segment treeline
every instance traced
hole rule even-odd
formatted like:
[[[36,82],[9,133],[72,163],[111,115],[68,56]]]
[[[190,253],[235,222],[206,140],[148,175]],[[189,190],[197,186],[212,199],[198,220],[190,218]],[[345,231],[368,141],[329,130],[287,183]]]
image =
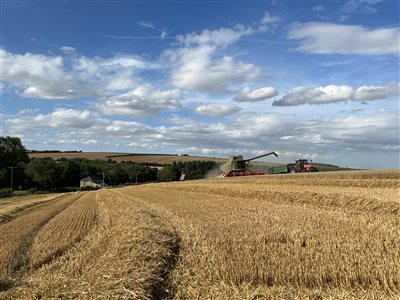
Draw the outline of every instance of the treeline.
[[[155,164],[146,163],[123,162],[119,163],[112,160],[91,160],[83,158],[75,158],[71,159],[63,158],[56,160],[49,158],[34,158],[30,159],[26,151],[19,138],[11,137],[0,137],[0,188],[9,188],[11,184],[10,181],[12,176],[14,189],[28,189],[32,188],[44,190],[58,190],[67,187],[79,187],[80,180],[88,176],[99,176],[101,179],[104,173],[106,183],[110,185],[119,185],[129,183],[139,183],[153,181],[172,181],[179,180],[182,172],[185,173],[185,179],[198,179],[203,178],[208,171],[216,166],[216,162],[206,161],[179,162],[163,166],[160,170],[150,166]]]
[[[104,173],[106,183],[110,185],[118,185],[133,182],[157,181],[157,168],[153,168],[146,166],[130,162],[120,163],[98,160],[91,160],[80,158],[68,159],[64,158],[57,160],[50,158],[34,158],[27,163],[19,163],[17,168],[13,169],[13,183],[14,189],[25,189],[34,188],[47,190],[58,189],[65,187],[78,187],[80,184],[80,180],[88,176],[99,176],[101,179]],[[0,187],[10,187],[10,170],[4,169],[0,177]]]
[[[72,150],[66,151],[54,150],[26,150],[26,152],[31,153],[82,153],[82,151],[80,150]]]

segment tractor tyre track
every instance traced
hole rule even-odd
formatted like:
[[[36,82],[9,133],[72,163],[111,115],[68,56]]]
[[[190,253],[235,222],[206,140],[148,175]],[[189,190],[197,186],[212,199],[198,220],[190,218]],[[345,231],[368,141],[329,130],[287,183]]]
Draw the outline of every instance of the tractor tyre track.
[[[163,236],[161,247],[165,249],[163,253],[165,254],[158,258],[162,263],[158,270],[158,276],[159,280],[152,282],[150,289],[151,298],[155,300],[168,299],[174,299],[176,288],[170,279],[171,276],[179,260],[182,240],[174,224],[163,212],[152,206],[147,202],[139,197],[131,196],[119,191],[112,191],[122,197],[132,199],[132,200],[140,203],[142,207],[141,214],[145,215],[147,220],[148,218],[152,224],[158,224],[160,233],[159,236]]]
[[[24,204],[18,205],[14,202],[7,203],[6,205],[0,207],[0,225],[4,223],[8,222],[29,211],[35,209],[36,209],[41,206],[53,202],[57,201],[67,195],[63,194],[44,200],[40,200],[36,201],[32,200]],[[12,206],[14,206],[14,208],[10,209],[6,209]]]
[[[29,260],[30,249],[34,238],[41,228],[54,217],[78,199],[84,195],[84,193],[78,193],[80,194],[65,195],[39,206],[22,213],[16,218],[10,221],[0,225],[0,243],[2,246],[0,250],[0,291],[6,290],[12,287],[17,280],[27,271],[27,263]]]

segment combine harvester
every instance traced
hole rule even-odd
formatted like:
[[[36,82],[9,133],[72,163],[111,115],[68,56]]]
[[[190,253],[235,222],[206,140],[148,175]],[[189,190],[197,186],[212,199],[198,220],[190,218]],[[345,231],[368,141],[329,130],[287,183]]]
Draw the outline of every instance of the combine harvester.
[[[274,152],[271,152],[266,154],[261,155],[248,159],[243,159],[242,155],[235,156],[231,156],[228,161],[224,166],[223,175],[223,177],[250,176],[251,175],[265,175],[268,173],[265,171],[251,171],[248,167],[249,162],[259,158],[271,155],[278,157],[278,154]]]
[[[296,163],[286,164],[288,165],[273,166],[268,168],[268,173],[271,174],[291,173],[310,172],[318,172],[318,169],[311,164],[312,160],[308,161],[307,159],[299,159],[294,162]]]

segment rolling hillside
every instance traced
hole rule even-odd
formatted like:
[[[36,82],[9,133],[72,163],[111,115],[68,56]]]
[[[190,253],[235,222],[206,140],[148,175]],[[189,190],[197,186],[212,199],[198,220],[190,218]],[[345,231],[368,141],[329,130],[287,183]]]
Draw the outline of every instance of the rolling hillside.
[[[228,160],[224,158],[197,156],[192,156],[169,154],[154,154],[132,153],[108,152],[33,152],[28,154],[30,158],[36,158],[50,157],[54,159],[66,158],[70,159],[75,158],[98,159],[103,160],[111,159],[118,162],[128,161],[132,162],[141,163],[170,164],[174,162],[186,162],[199,160],[208,161],[214,161],[217,163],[224,163]],[[281,165],[281,163],[272,159],[267,162],[259,161],[252,161],[250,168],[259,171],[265,171],[270,166]],[[348,169],[329,164],[317,163],[313,164],[321,171],[329,171],[344,170]]]

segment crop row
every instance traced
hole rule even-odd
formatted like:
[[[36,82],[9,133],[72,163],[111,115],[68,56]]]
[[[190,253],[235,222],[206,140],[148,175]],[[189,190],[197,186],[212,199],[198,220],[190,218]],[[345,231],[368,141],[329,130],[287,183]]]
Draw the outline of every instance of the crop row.
[[[41,227],[45,224],[52,218],[79,198],[82,194],[78,194],[74,195],[66,195],[56,200],[40,206],[35,209],[27,211],[21,214],[16,218],[0,225],[0,282],[11,282],[15,272],[22,268],[26,268],[28,259],[29,251],[34,237]]]
[[[94,223],[96,216],[96,210],[95,193],[87,193],[51,220],[44,226],[40,230],[33,241],[30,257],[30,266],[35,268],[49,261],[55,256],[61,254],[73,244],[83,238],[87,233]]]
[[[101,190],[83,197],[46,225],[34,241],[33,261],[42,264],[40,268],[26,274],[21,278],[19,286],[24,287],[10,289],[3,295],[7,298],[22,299],[42,298],[89,299],[160,299],[170,292],[163,288],[163,282],[168,271],[168,265],[172,262],[178,241],[174,231],[167,221],[153,214],[153,212],[134,199],[128,199],[113,191]],[[85,221],[80,222],[71,221],[78,219],[93,220],[93,213],[87,213],[94,210],[94,202],[97,207],[97,220],[94,225],[80,241],[75,243],[61,255],[52,259],[51,263],[44,263],[43,258],[52,254],[45,249],[59,249],[70,242],[71,238],[65,239],[63,235],[75,237],[75,229],[82,232],[80,228],[88,228]],[[80,209],[87,212],[78,213]],[[44,251],[44,255],[40,255],[40,251]],[[52,241],[55,245],[49,245]]]

